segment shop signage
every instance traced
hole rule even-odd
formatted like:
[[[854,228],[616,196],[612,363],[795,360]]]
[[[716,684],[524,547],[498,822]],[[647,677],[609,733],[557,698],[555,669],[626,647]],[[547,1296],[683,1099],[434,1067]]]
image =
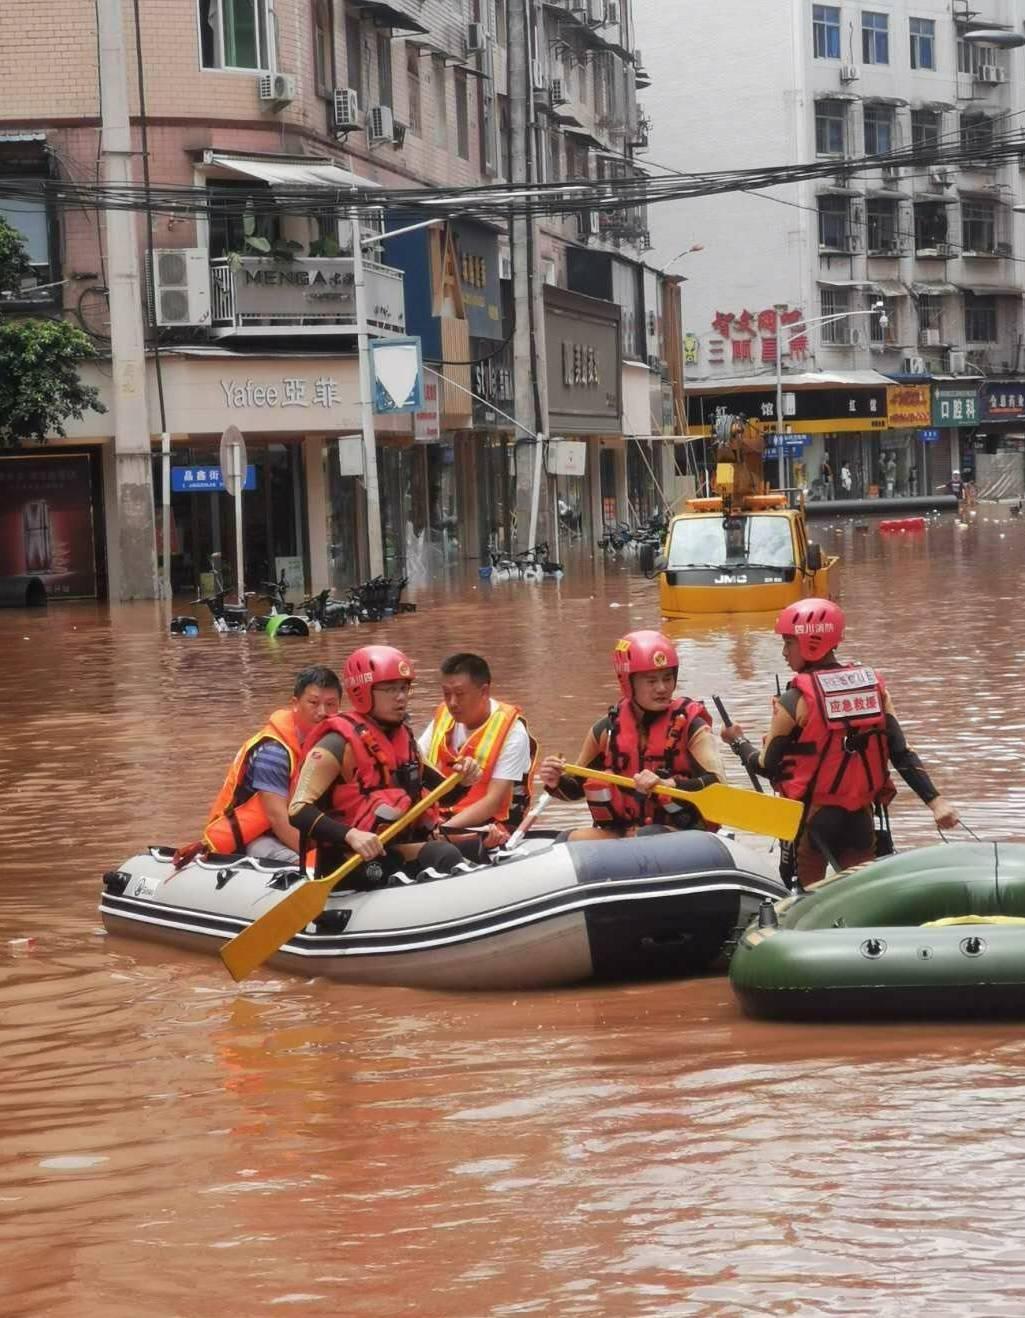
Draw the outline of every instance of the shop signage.
[[[471,221],[457,220],[451,222],[465,318],[470,336],[496,340],[502,340],[501,288],[498,267],[498,234],[494,231]]]
[[[976,388],[966,389],[934,388],[933,392],[931,421],[934,426],[949,427],[967,427],[977,425],[980,419],[979,396]]]
[[[301,320],[354,326],[356,312],[352,258],[324,258],[298,257],[286,262],[256,257],[241,257],[231,271],[235,319],[242,322],[279,321],[285,333],[289,324]],[[367,323],[373,329],[401,330],[405,327],[402,273],[367,261],[365,269]],[[273,326],[262,324],[263,333],[273,333]]]
[[[423,400],[423,373],[419,336],[405,337],[371,341],[369,345],[374,396],[373,409],[376,414],[415,412],[421,407]]]
[[[251,379],[222,378],[219,382],[225,405],[228,409],[267,408],[332,408],[341,402],[340,386],[335,378],[323,375],[309,380],[302,377],[285,377],[275,384],[260,384]]]
[[[12,456],[0,459],[0,577],[27,575],[40,576],[49,595],[65,598],[95,596],[97,591],[90,459],[87,455],[53,455]]]
[[[507,430],[513,425],[502,413],[511,415],[514,410],[512,355],[511,343],[504,344],[496,354],[491,341],[470,339],[470,357],[477,359],[471,371],[470,387],[475,395],[472,401],[473,423],[476,427],[489,427]]]
[[[223,480],[220,465],[211,466],[181,467],[172,467],[171,472],[173,493],[220,492],[226,488]],[[243,490],[249,491],[256,488],[256,470],[254,464],[247,464]]]
[[[553,429],[570,434],[622,434],[622,368],[620,344],[620,310],[614,303],[588,297],[548,285],[544,290],[549,400],[549,423]]]
[[[933,428],[925,428],[920,431],[920,437],[923,443],[930,443],[937,442],[940,437],[940,433],[939,429]]]
[[[983,418],[988,419],[1021,419],[1025,414],[1025,382],[993,382],[982,385],[982,398]]]
[[[440,442],[441,436],[439,405],[439,385],[436,377],[430,377],[424,381],[422,408],[414,413],[414,437],[416,443],[433,443]]]
[[[887,397],[885,387],[860,389],[846,388],[793,390],[793,410],[784,402],[784,413],[799,422],[804,433],[819,434],[840,431],[882,430],[887,427]],[[687,408],[690,430],[711,429],[718,414],[742,414],[756,421],[771,425],[776,421],[775,391],[767,389],[726,394],[717,392],[713,394],[687,393]]]
[[[780,435],[771,433],[764,436],[765,443],[764,454],[768,456],[778,456],[781,450],[788,454],[803,454],[804,447],[809,438],[808,434],[789,434]]]
[[[930,425],[932,418],[929,386],[898,385],[887,388],[887,414],[890,428],[916,428]]]

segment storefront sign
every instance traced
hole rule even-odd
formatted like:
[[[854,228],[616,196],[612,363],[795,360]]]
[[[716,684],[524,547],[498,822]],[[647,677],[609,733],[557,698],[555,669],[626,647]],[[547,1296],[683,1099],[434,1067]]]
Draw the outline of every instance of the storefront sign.
[[[492,341],[470,339],[470,356],[477,360],[471,371],[470,387],[475,395],[472,401],[474,427],[507,430],[513,425],[502,413],[512,415],[514,410],[512,349],[511,343],[504,344],[496,354]]]
[[[613,303],[580,295],[547,285],[544,290],[549,400],[549,421],[552,428],[571,434],[622,434],[622,394],[619,308]]]
[[[765,456],[778,456],[781,450],[790,455],[803,453],[805,444],[810,439],[807,434],[788,434],[781,435],[775,434],[768,434],[764,436],[765,444],[764,452]]]
[[[502,340],[501,290],[498,267],[498,236],[496,231],[470,221],[459,220],[451,222],[465,318],[470,336],[494,340]]]
[[[341,401],[340,385],[335,378],[323,374],[312,379],[301,377],[285,377],[273,384],[260,384],[251,379],[221,378],[219,382],[223,394],[224,406],[230,409],[309,408],[332,408]]]
[[[916,428],[929,425],[932,418],[929,386],[900,385],[886,388],[889,428]]]
[[[271,258],[241,257],[231,272],[235,320],[240,321],[280,321],[282,332],[287,333],[289,323],[312,320],[354,326],[356,317],[353,265],[351,258],[322,258],[298,257],[288,261],[278,261]],[[405,325],[402,273],[368,262],[365,269],[367,322],[371,329],[403,330]],[[264,332],[273,333],[273,327],[264,325]]]
[[[225,490],[220,465],[190,467],[171,467],[171,485],[173,493],[186,493],[217,492]],[[247,464],[243,490],[249,491],[256,488],[256,469],[254,464]]]
[[[977,388],[966,389],[934,388],[933,392],[931,421],[933,425],[945,427],[967,427],[977,425],[980,419],[980,412]]]
[[[982,385],[982,406],[984,419],[1022,419],[1025,415],[1025,385],[1021,382],[993,382]]]
[[[369,345],[373,391],[373,411],[378,414],[414,412],[421,407],[423,400],[423,372],[419,339],[416,335],[398,338],[371,341]]]
[[[50,596],[66,598],[96,597],[97,591],[90,460],[87,455],[44,455],[0,457],[0,577],[30,574],[41,578]]]
[[[939,429],[931,428],[926,428],[919,431],[920,438],[923,443],[931,443],[938,442],[940,438],[940,433]]]
[[[439,383],[436,377],[430,376],[424,380],[423,399],[423,407],[414,414],[414,435],[416,443],[440,443],[441,435],[439,404]]]
[[[785,394],[784,413],[795,420],[806,434],[876,430],[888,428],[886,388],[851,388],[793,390],[793,411],[788,407]],[[718,415],[741,414],[766,425],[774,425],[776,421],[775,391],[767,389],[730,394],[716,393],[687,393],[687,410],[690,432],[709,432]]]

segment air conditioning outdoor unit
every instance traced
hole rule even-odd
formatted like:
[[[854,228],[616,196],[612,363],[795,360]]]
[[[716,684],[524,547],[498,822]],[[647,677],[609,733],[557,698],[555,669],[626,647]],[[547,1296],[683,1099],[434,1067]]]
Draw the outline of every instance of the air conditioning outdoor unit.
[[[554,78],[550,84],[550,95],[551,105],[554,107],[565,104],[567,100],[564,90],[564,83],[562,79]]]
[[[1003,83],[1009,81],[1009,74],[1007,70],[1001,66],[994,66],[996,76],[995,81],[998,83]]]
[[[285,73],[269,73],[260,76],[258,87],[259,100],[281,107],[290,103],[296,98],[297,92],[296,76]]]
[[[937,242],[935,245],[935,251],[938,257],[949,258],[953,258],[958,255],[956,246],[947,242]]]
[[[386,143],[391,143],[395,141],[394,119],[392,109],[386,106],[374,106],[367,113],[367,134],[368,142],[371,146]]]
[[[844,244],[845,249],[852,254],[860,251],[860,237],[855,234],[849,234],[846,238]]]
[[[358,96],[356,90],[339,88],[334,90],[333,97],[333,120],[335,129],[341,132],[355,130],[358,126]]]
[[[1008,242],[997,242],[995,248],[997,256],[1006,257],[1011,257],[1013,254],[1013,245]]]
[[[935,328],[927,328],[922,331],[922,342],[925,347],[937,347],[941,345],[941,334],[939,329]]]
[[[532,86],[535,91],[546,91],[548,87],[543,61],[534,58],[531,62],[531,74]]]
[[[964,351],[957,351],[951,350],[948,354],[948,369],[951,374],[961,374],[965,372],[966,366],[966,355]]]
[[[477,53],[485,51],[487,46],[487,31],[483,23],[476,22],[470,22],[467,29],[467,53]]]
[[[920,356],[905,356],[902,361],[902,373],[906,375],[925,375],[927,372],[925,360]]]
[[[211,316],[209,253],[206,248],[154,249],[152,270],[155,289],[154,318],[158,326],[192,326],[209,324]]]
[[[933,169],[929,171],[929,180],[931,184],[941,187],[946,187],[950,184],[952,175],[950,171],[945,169]]]
[[[843,64],[840,68],[840,80],[844,83],[849,83],[858,80],[860,76],[858,66],[851,64]]]
[[[980,65],[977,72],[977,76],[980,81],[988,83],[995,83],[999,81],[997,68],[992,65]]]

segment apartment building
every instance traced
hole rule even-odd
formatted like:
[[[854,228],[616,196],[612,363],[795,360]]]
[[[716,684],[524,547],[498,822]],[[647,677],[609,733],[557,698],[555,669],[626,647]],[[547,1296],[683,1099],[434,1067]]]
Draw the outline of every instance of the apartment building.
[[[924,492],[955,468],[1011,450],[1018,468],[1025,364],[1022,352],[1023,228],[1013,208],[1023,199],[1021,158],[994,159],[988,154],[1002,133],[1019,130],[1025,105],[1025,55],[1000,44],[1021,30],[1019,5],[1004,0],[867,0],[827,4],[789,0],[768,7],[723,0],[715,6],[687,6],[673,24],[689,52],[729,51],[729,61],[688,58],[684,77],[672,83],[660,33],[666,22],[658,4],[639,5],[638,18],[660,100],[652,153],[663,163],[695,172],[815,161],[829,167],[824,176],[759,192],[709,197],[652,211],[652,230],[659,258],[687,275],[686,358],[691,423],[699,429],[718,408],[749,411],[777,431],[774,377],[778,334],[785,377],[784,421],[802,477],[812,486],[827,452],[834,472],[848,461],[857,492]],[[960,162],[903,165],[886,161],[891,152],[946,149],[959,154]],[[876,168],[852,171],[848,162],[863,155],[881,157]],[[672,259],[691,242],[704,247],[676,267]]]
[[[507,0],[141,0],[139,30],[152,186],[207,190],[219,200],[206,216],[156,211],[151,247],[160,379],[150,343],[145,389],[155,452],[161,431],[170,432],[172,451],[172,578],[185,594],[200,584],[210,554],[234,544],[233,503],[218,492],[217,451],[224,426],[236,424],[246,437],[251,472],[243,502],[249,583],[286,573],[309,589],[365,577],[369,550],[364,486],[347,437],[360,432],[360,392],[352,295],[352,230],[343,199],[351,188],[460,187],[521,179],[603,181],[636,171],[646,129],[636,105],[637,70],[628,0],[528,0],[530,47],[521,60],[528,140],[517,142],[511,129]],[[505,225],[465,214],[408,236],[386,238],[400,224],[382,209],[360,221],[381,239],[366,249],[370,333],[420,335],[426,364],[424,413],[374,417],[386,567],[424,576],[509,538],[515,512],[516,436],[513,407],[511,246]],[[536,279],[546,285],[539,368],[550,375],[545,433],[591,441],[583,475],[553,475],[548,482],[581,511],[589,537],[602,518],[651,498],[647,464],[671,472],[671,445],[653,444],[680,412],[678,287],[644,264],[646,217],[596,205],[593,211],[542,220],[537,226]],[[0,54],[0,177],[95,184],[101,172],[101,111],[95,15],[88,4],[63,17],[59,33],[30,0],[8,0]],[[26,236],[36,279],[3,313],[66,316],[91,335],[101,356],[83,372],[110,403],[110,323],[104,214],[87,207],[0,198],[0,213]],[[58,471],[72,501],[87,502],[92,542],[80,545],[81,569],[46,576],[53,594],[121,593],[116,446],[110,407],[69,425],[67,440],[0,458],[0,501],[40,501]],[[134,148],[143,149],[132,4],[122,6]],[[285,203],[290,190],[325,195],[307,213]],[[648,436],[644,465],[627,456],[627,436]],[[137,226],[143,286],[151,257],[141,216]]]

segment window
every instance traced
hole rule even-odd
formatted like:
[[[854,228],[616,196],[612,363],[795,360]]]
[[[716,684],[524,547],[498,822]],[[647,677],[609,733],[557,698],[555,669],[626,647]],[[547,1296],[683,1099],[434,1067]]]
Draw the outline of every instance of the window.
[[[912,69],[935,69],[935,24],[933,20],[912,17],[909,21],[910,31],[910,64]]]
[[[815,58],[840,59],[840,10],[838,6],[812,4],[813,20],[813,49]]]
[[[996,301],[994,296],[977,296],[971,293],[965,293],[965,340],[970,343],[991,343],[997,341],[997,324]]]
[[[498,160],[498,172],[500,176],[507,179],[511,178],[510,158],[511,124],[509,98],[500,94],[497,98]]]
[[[422,134],[422,110],[419,54],[416,48],[406,45],[406,66],[409,132],[416,137]]]
[[[469,160],[469,130],[467,74],[464,69],[456,67],[454,75],[456,122],[457,154],[461,159]]]
[[[862,47],[863,63],[870,65],[889,64],[888,41],[888,14],[866,11],[862,15]]]
[[[32,268],[32,274],[37,285],[47,285],[59,277],[56,264],[51,265],[51,220],[43,199],[25,198],[0,198],[0,217],[16,230],[23,240],[25,251]],[[36,292],[27,287],[4,306],[16,305],[28,302],[59,304],[61,292],[60,288],[48,288],[42,292]],[[10,184],[19,181],[5,174],[2,182]],[[38,175],[31,182],[39,183],[42,176]]]
[[[884,300],[882,314],[874,313],[864,318],[868,323],[869,342],[880,345],[899,343],[900,339],[897,330],[897,305],[896,300]],[[887,323],[884,327],[883,320],[885,315]]]
[[[826,317],[842,315],[850,310],[850,295],[848,290],[823,288],[820,296],[821,314]],[[850,343],[850,317],[844,315],[841,319],[823,323],[821,327],[821,336],[823,344],[841,345]]]
[[[445,56],[431,56],[431,63],[433,94],[433,141],[435,146],[442,147],[447,143],[447,84]]]
[[[948,236],[947,207],[938,201],[915,204],[914,211],[915,251],[934,250],[942,244],[946,244]]]
[[[232,68],[251,70],[266,70],[269,66],[268,41],[269,26],[266,0],[199,0],[200,47],[202,67],[209,69]]]
[[[911,138],[913,147],[936,147],[939,143],[941,128],[941,115],[937,112],[925,110],[913,110],[911,116]]]
[[[984,156],[994,145],[994,121],[983,114],[962,114],[960,128],[961,149],[966,153],[977,151]]]
[[[820,155],[843,155],[845,150],[846,105],[842,102],[831,100],[816,101],[815,115],[816,153]]]
[[[499,46],[505,47],[507,42],[507,9],[506,0],[495,0],[495,31],[496,41]]]
[[[898,213],[896,201],[878,198],[870,198],[866,203],[867,249],[869,253],[895,254],[898,248]]]
[[[893,149],[894,125],[894,113],[892,108],[883,106],[865,106],[864,113],[865,152],[869,155],[890,153]]]
[[[313,50],[315,83],[317,93],[322,96],[330,96],[333,77],[332,70],[332,49],[330,16],[326,0],[314,0],[313,11]]]
[[[391,38],[383,33],[378,33],[376,40],[378,84],[378,96],[380,105],[394,109],[392,69],[392,47]]]
[[[964,201],[962,205],[962,244],[963,252],[993,253],[996,249],[995,238],[995,209],[993,204],[984,201],[970,202]]]
[[[819,242],[822,247],[847,251],[849,227],[849,205],[846,197],[822,196],[819,200]]]
[[[1002,68],[998,47],[968,42],[962,39],[957,42],[958,64],[958,72],[969,74],[978,79],[982,78],[981,69]],[[1006,80],[1006,75],[1000,80]]]
[[[942,298],[938,295],[922,295],[918,301],[918,312],[920,333],[924,336],[927,331],[933,331],[939,335],[942,343]]]
[[[794,555],[790,524],[785,518],[755,514],[741,519],[723,518],[680,519],[675,522],[668,552],[669,569],[714,566],[743,562],[778,567],[794,567]]]
[[[364,69],[361,22],[357,16],[347,15],[345,22],[345,32],[347,71],[347,87],[356,91],[361,109],[366,106],[367,100],[367,88],[364,83]]]

